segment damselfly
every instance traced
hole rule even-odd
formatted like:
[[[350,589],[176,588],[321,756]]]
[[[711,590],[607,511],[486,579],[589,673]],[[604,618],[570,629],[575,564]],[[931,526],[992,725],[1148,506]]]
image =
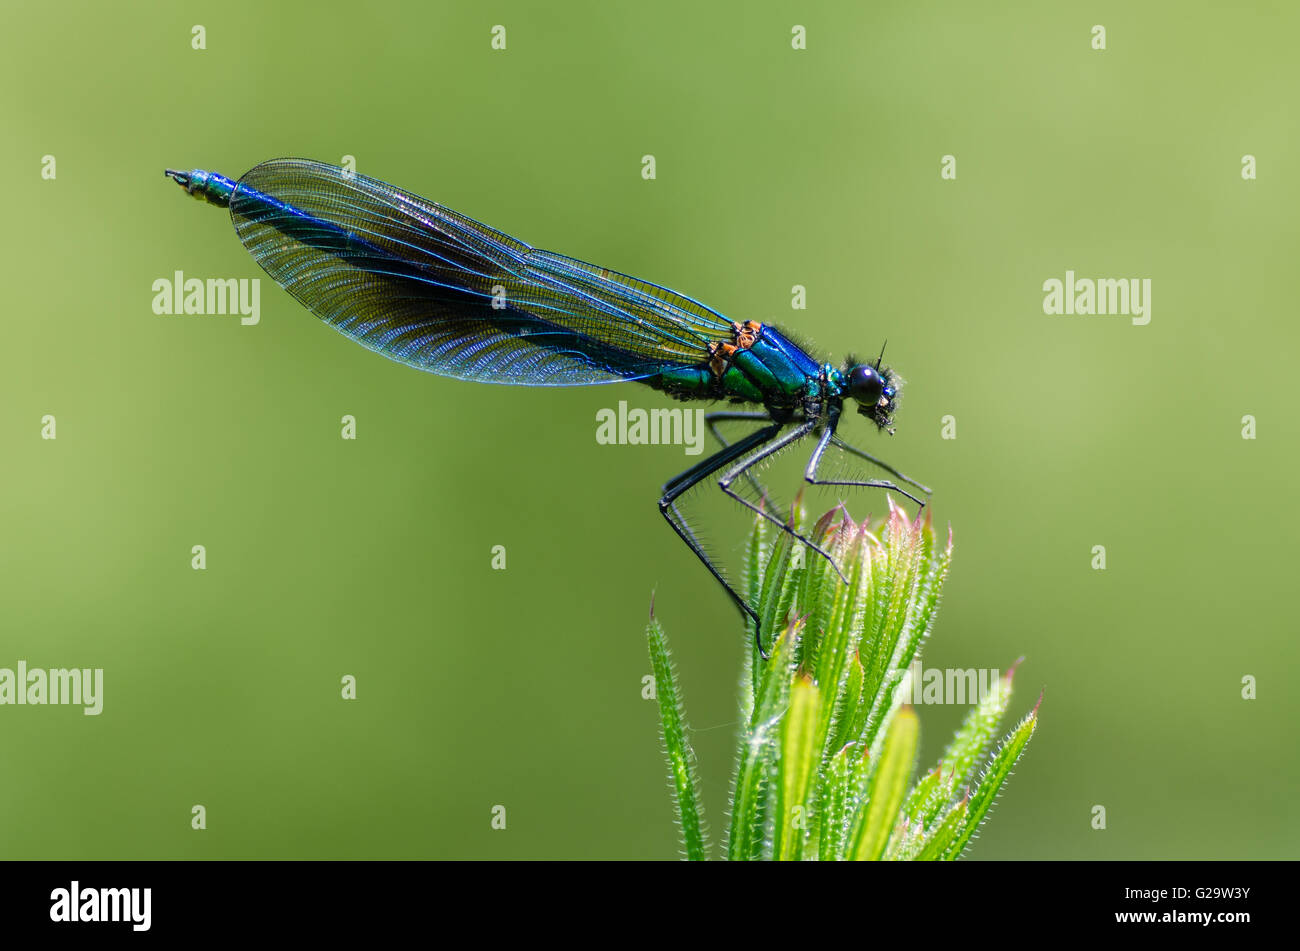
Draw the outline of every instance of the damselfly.
[[[807,436],[815,439],[803,476],[810,484],[886,488],[925,504],[892,481],[825,479],[818,474],[828,446],[865,460],[928,496],[931,491],[873,456],[844,442],[836,433],[847,398],[878,428],[891,433],[900,380],[878,357],[874,364],[848,359],[841,368],[815,359],[777,327],[755,321],[733,322],[698,302],[659,286],[528,245],[433,202],[338,167],[300,159],[275,159],[256,166],[237,181],[204,170],[165,172],[190,194],[228,209],[241,242],[271,277],[324,322],[370,349],[414,368],[464,380],[534,386],[586,385],[635,380],[682,400],[723,401],[762,408],[713,412],[704,418],[723,448],[664,484],[658,507],[671,526],[754,624],[760,652],[764,651],[757,613],[714,562],[677,506],[683,494],[712,476],[723,492],[835,564],[830,555],[764,504],[765,492],[753,501],[737,491],[737,480],[752,480],[754,467]],[[759,427],[732,443],[723,439],[716,425],[736,420]]]

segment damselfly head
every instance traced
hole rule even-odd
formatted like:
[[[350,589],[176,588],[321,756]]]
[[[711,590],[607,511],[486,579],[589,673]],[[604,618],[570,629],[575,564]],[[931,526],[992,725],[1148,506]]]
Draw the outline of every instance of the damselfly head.
[[[902,381],[890,369],[865,363],[851,364],[845,371],[846,394],[859,402],[858,411],[873,422],[881,429],[893,433],[893,418],[897,397]]]

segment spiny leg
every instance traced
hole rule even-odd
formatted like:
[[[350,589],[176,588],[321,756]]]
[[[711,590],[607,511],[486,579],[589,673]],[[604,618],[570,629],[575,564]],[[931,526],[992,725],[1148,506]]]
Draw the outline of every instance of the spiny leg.
[[[675,504],[678,498],[712,474],[777,435],[782,427],[780,423],[774,423],[754,432],[735,443],[724,446],[721,450],[665,483],[659,503],[661,512],[674,530],[723,588],[744,614],[753,620],[759,651],[765,660],[768,656],[762,645],[760,630],[761,622],[756,612],[738,593],[717,568],[695,536],[687,521]]]
[[[871,488],[881,488],[898,492],[923,508],[927,501],[918,498],[894,483],[887,480],[825,480],[818,478],[818,470],[826,447],[833,443],[836,447],[865,459],[897,477],[902,481],[923,491],[927,496],[932,492],[929,488],[911,479],[896,469],[865,452],[842,441],[835,433],[836,420],[832,419],[826,426],[810,458],[805,471],[805,479],[808,483],[816,485],[830,485]]]
[[[720,422],[737,421],[763,422],[770,425],[773,421],[768,413],[761,411],[719,411],[704,415],[705,422],[711,433],[724,450],[732,445],[718,430],[716,424]],[[714,471],[718,466],[708,465],[718,457],[714,456],[704,460],[701,464],[675,477],[663,486],[661,491],[667,494],[676,483],[693,475],[698,468],[708,466],[707,471]],[[752,477],[746,477],[765,504],[770,504],[770,499],[764,486]],[[693,534],[684,516],[680,512],[676,512],[684,530]],[[697,482],[691,482],[692,487]]]
[[[833,430],[832,443],[838,448],[855,455],[873,464],[906,483],[922,491],[928,496],[932,494],[932,489],[916,481],[882,460],[864,451],[845,442]]]
[[[717,428],[716,423],[734,421],[760,421],[771,423],[771,417],[768,413],[760,411],[720,411],[707,414],[704,418],[707,427],[717,441],[724,447],[730,445]],[[771,505],[771,500],[765,487],[751,474],[746,473],[746,479],[753,488],[759,498],[763,500],[765,505]]]
[[[797,424],[789,433],[774,441],[769,442],[731,468],[718,483],[722,491],[734,500],[765,518],[800,542],[827,559],[843,581],[847,583],[848,579],[830,554],[809,538],[799,533],[789,524],[782,521],[763,507],[749,501],[731,489],[732,482],[758,463],[808,435],[817,426],[813,420]]]

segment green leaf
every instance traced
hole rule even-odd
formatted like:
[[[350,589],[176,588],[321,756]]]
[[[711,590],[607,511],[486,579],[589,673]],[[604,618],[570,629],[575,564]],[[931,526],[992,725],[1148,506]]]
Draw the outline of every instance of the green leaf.
[[[878,763],[867,784],[866,801],[859,809],[850,840],[851,857],[857,860],[875,860],[881,857],[893,831],[914,765],[919,735],[919,720],[912,707],[902,707],[893,719],[885,736]]]
[[[854,522],[842,504],[823,515],[804,536],[832,556],[844,575],[809,547],[796,559],[796,540],[765,516],[754,518],[741,587],[755,608],[771,657],[765,661],[754,646],[754,625],[747,621],[741,689],[742,728],[735,764],[725,853],[730,859],[948,859],[960,857],[975,834],[1033,731],[1037,708],[990,757],[989,752],[1009,702],[1011,672],[970,712],[946,749],[939,766],[913,782],[920,721],[900,687],[934,626],[953,551],[952,531],[942,543],[929,516],[912,520],[890,497],[888,516],[874,524]],[[664,710],[665,742],[679,795],[683,828],[702,827],[684,719],[672,685],[676,721]],[[790,524],[800,528],[807,520],[797,498]],[[671,668],[665,664],[657,679],[671,684]],[[971,780],[983,763],[984,769],[972,791]],[[699,844],[686,846],[692,856],[704,846]]]
[[[846,674],[848,646],[853,639],[852,624],[846,619],[844,606],[846,589],[844,585],[837,583],[835,592],[828,592],[827,600],[831,605],[831,611],[823,617],[822,626],[818,633],[819,641],[815,654],[805,654],[805,661],[802,669],[810,674],[818,684],[825,685],[832,697],[840,681]],[[855,573],[855,565],[850,564],[846,566],[851,583]],[[805,634],[805,639],[814,635],[810,628]],[[832,711],[828,710],[823,715],[829,720]]]
[[[819,716],[820,696],[817,688],[809,678],[799,678],[792,686],[789,705],[781,730],[781,747],[777,765],[777,794],[774,853],[778,860],[800,860],[808,833],[812,823],[808,794],[816,772],[819,750],[816,739]]]
[[[652,616],[647,629],[647,634],[662,728],[662,735],[671,777],[676,793],[677,815],[686,857],[691,860],[703,860],[707,858],[709,847],[698,796],[699,785],[694,752],[688,740],[684,708],[677,685],[666,638],[658,621]]]
[[[759,682],[752,721],[742,735],[742,744],[733,796],[733,804],[727,854],[734,860],[761,858],[767,820],[770,813],[768,798],[770,769],[776,757],[781,716],[789,701],[795,656],[802,626],[796,623],[786,628],[774,646],[771,657],[756,671]]]
[[[945,791],[947,787],[941,787],[943,764],[942,759],[940,765],[923,776],[914,785],[903,806],[903,814],[910,822],[923,824],[923,819],[930,803]],[[939,800],[941,804],[947,800],[945,796]]]
[[[856,659],[856,647],[869,567],[863,553],[866,537],[865,525],[859,528],[846,518],[853,534],[836,547],[837,556],[842,558],[850,582],[838,585],[838,592],[829,599],[834,601],[815,661],[815,680],[822,695],[814,741],[817,773],[813,811],[820,814],[823,799],[827,793],[826,773],[833,755],[846,744],[837,740],[845,732],[844,725],[853,721],[862,685],[861,668]]]
[[[749,537],[745,561],[745,590],[748,603],[758,605],[762,594],[762,583],[769,546],[767,539],[769,523],[766,519],[757,516]],[[756,660],[754,622],[745,614],[745,639],[740,682],[741,710],[743,722],[749,722],[752,718],[757,672],[754,665]]]
[[[894,664],[897,669],[906,670],[915,658],[921,645],[932,631],[939,604],[942,585],[946,579],[951,563],[953,546],[950,529],[947,543],[943,551],[935,554],[935,533],[928,515],[920,531],[914,591],[911,598]]]
[[[1010,701],[1014,666],[995,682],[993,691],[968,713],[963,723],[945,750],[941,760],[947,770],[944,786],[948,798],[967,782],[976,764],[987,752]],[[928,825],[944,803],[931,805],[923,819]]]
[[[792,535],[785,531],[780,531],[773,543],[769,560],[763,577],[757,604],[757,611],[761,620],[761,630],[764,641],[770,641],[774,633],[783,625],[793,597],[793,592],[785,583],[790,567],[791,558],[795,542]],[[755,656],[753,661],[757,670],[765,663],[760,657]]]
[[[819,859],[824,860],[835,860],[841,857],[851,811],[855,802],[850,795],[854,767],[860,756],[855,747],[846,746],[838,751],[831,759],[826,769],[820,811],[816,818],[819,830]]]
[[[819,645],[835,602],[835,587],[838,580],[830,561],[808,547],[804,552],[805,567],[801,576],[797,596],[798,610],[808,616],[805,639],[813,638]],[[831,530],[838,508],[824,513],[807,536],[824,549],[834,552],[833,539],[839,534]],[[815,662],[816,648],[810,651],[805,644],[804,656],[809,658],[808,663]]]
[[[980,824],[988,814],[999,791],[1023,753],[1036,727],[1038,706],[1034,707],[1004,742],[981,777],[979,784],[970,798],[969,813],[960,831],[955,837],[945,853],[945,858],[956,858],[964,851]]]
[[[896,687],[902,675],[894,666],[898,645],[909,607],[909,598],[915,594],[916,555],[919,548],[918,534],[899,507],[890,498],[890,514],[886,525],[885,557],[874,560],[883,563],[881,573],[873,576],[873,600],[879,602],[873,613],[875,628],[869,643],[864,643],[862,660],[864,668],[864,694],[875,698],[868,717],[864,740],[868,746],[873,746],[879,729],[884,725],[889,713],[896,705]]]
[[[920,861],[931,861],[943,858],[954,839],[965,826],[968,816],[968,800],[964,799],[952,808],[933,832],[929,834],[915,858]]]
[[[865,705],[861,696],[863,684],[863,670],[856,651],[850,651],[847,659],[845,679],[838,702],[841,709],[836,713],[835,736],[830,745],[832,749],[841,749],[851,741],[860,735],[866,717],[860,715]]]
[[[857,611],[865,593],[869,568],[862,557],[863,537],[860,533],[848,544],[841,547],[841,555],[845,558],[849,581],[847,585],[839,584],[832,597],[826,599],[833,607],[823,622],[823,635],[813,666],[817,682],[836,690],[848,672],[848,654],[855,641],[855,620]],[[828,723],[833,710],[828,709],[825,714]]]
[[[757,604],[761,595],[761,585],[770,546],[768,539],[770,524],[766,518],[756,517],[748,541],[745,563],[746,596],[750,604]]]

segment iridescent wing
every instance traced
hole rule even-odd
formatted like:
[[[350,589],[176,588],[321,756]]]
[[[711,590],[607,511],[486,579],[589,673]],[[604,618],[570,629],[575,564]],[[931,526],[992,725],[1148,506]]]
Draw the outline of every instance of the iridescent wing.
[[[708,342],[729,338],[730,321],[699,303],[654,284],[534,248],[446,208],[376,180],[304,159],[277,159],[256,166],[240,179],[230,201],[230,212],[240,240],[268,274],[321,319],[352,339],[394,360],[440,375],[486,382],[528,385],[579,385],[645,378],[670,368],[706,365]]]

